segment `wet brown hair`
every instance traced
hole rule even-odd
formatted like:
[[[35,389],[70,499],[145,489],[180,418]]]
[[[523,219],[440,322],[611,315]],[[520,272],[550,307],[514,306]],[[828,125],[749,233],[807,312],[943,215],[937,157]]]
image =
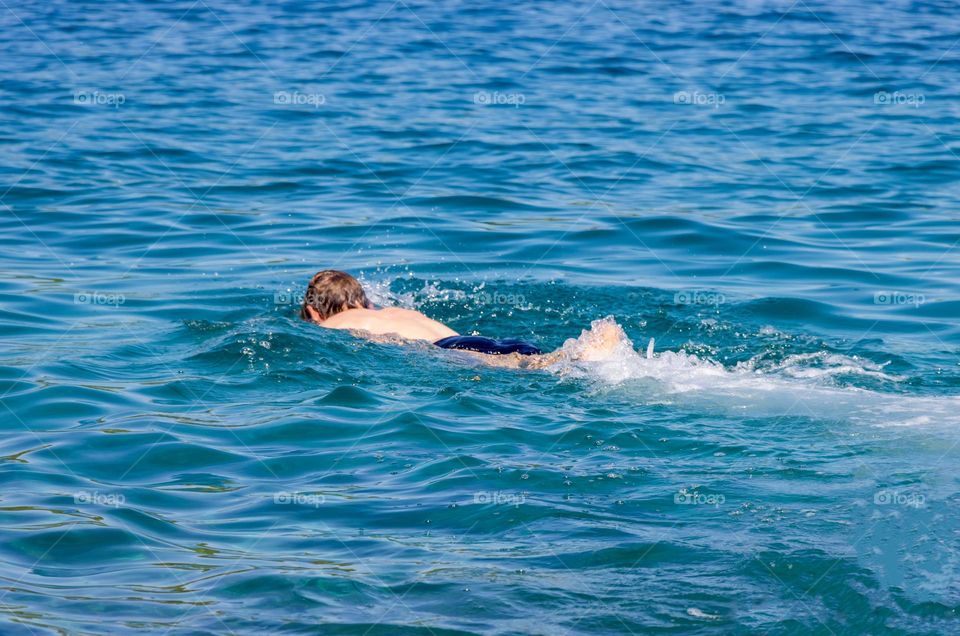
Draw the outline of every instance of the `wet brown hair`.
[[[307,311],[308,306],[317,311],[321,321],[350,308],[372,308],[359,281],[349,274],[341,271],[333,270],[323,270],[313,276],[308,285],[300,312],[300,317],[306,320],[311,319]]]

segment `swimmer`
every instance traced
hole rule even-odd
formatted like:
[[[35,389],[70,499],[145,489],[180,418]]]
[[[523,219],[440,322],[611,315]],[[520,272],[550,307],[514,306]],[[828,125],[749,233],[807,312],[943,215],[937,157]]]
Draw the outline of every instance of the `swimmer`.
[[[348,330],[361,337],[380,339],[393,336],[406,340],[427,341],[441,348],[462,350],[491,365],[507,367],[541,369],[565,359],[580,361],[598,361],[609,357],[620,343],[630,343],[621,328],[613,320],[595,321],[590,330],[584,330],[579,339],[556,351],[545,354],[536,346],[517,340],[498,340],[477,336],[462,336],[447,326],[414,310],[392,307],[378,308],[369,301],[361,284],[350,274],[334,270],[324,270],[313,276],[308,285],[300,313],[301,318],[326,328]]]

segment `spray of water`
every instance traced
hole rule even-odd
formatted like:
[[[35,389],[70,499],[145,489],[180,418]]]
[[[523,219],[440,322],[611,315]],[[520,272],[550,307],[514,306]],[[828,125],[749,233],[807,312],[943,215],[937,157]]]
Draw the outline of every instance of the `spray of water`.
[[[883,372],[883,366],[856,358],[830,353],[801,354],[789,356],[777,365],[762,367],[755,358],[731,368],[714,361],[683,352],[665,351],[654,353],[651,340],[642,356],[611,317],[596,321],[577,338],[568,340],[562,347],[564,355],[548,370],[562,377],[584,381],[595,391],[624,391],[643,403],[660,403],[754,417],[777,417],[800,416],[861,422],[879,425],[907,425],[939,422],[960,424],[960,399],[948,397],[925,397],[879,392],[835,385],[834,379],[842,375],[857,374],[894,382],[902,378]],[[596,344],[591,334],[615,326],[620,338],[601,358],[593,359],[583,352]]]

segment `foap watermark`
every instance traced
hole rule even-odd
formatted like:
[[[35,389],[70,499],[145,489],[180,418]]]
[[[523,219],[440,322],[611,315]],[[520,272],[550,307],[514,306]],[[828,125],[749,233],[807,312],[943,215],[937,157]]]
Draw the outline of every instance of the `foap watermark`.
[[[326,96],[320,93],[306,93],[298,91],[288,92],[290,91],[278,91],[274,92],[273,99],[274,104],[286,106],[311,106],[316,109],[326,103]]]
[[[906,93],[898,91],[890,92],[884,91],[880,91],[874,94],[873,102],[877,105],[893,105],[897,106],[906,105],[918,108],[926,102],[925,95],[921,93]]]
[[[110,93],[98,91],[88,91],[82,90],[75,92],[73,98],[74,104],[86,106],[107,106],[117,108],[125,103],[126,99],[125,95],[121,93]]]
[[[911,305],[918,307],[926,302],[926,297],[922,294],[909,292],[895,291],[876,291],[873,296],[873,302],[877,305]]]
[[[884,489],[875,493],[873,502],[877,505],[897,505],[918,508],[923,507],[925,503],[925,497],[922,493],[908,492],[904,492],[888,489]]]
[[[478,105],[506,105],[518,108],[526,102],[526,96],[522,93],[502,93],[498,91],[489,92],[487,91],[479,91],[474,94],[473,99],[474,103]]]
[[[298,306],[302,304],[304,299],[305,293],[303,292],[296,292],[289,290],[279,290],[274,293],[274,304],[282,306],[294,305]]]
[[[523,504],[526,500],[525,494],[521,493],[510,493],[499,491],[480,491],[473,494],[473,502],[476,504],[515,505]]]
[[[294,492],[284,492],[278,492],[273,495],[273,500],[275,504],[290,505],[301,505],[317,507],[325,503],[325,496],[321,494]]]
[[[124,495],[117,493],[102,493],[98,491],[79,491],[73,494],[74,503],[80,505],[92,505],[111,506],[116,508],[122,506],[126,501]]]
[[[120,293],[113,293],[94,291],[86,291],[82,292],[78,292],[74,294],[74,304],[83,304],[112,306],[116,307],[125,303],[125,296]]]
[[[675,293],[674,300],[674,304],[689,305],[710,305],[714,306],[722,304],[726,302],[726,298],[724,294],[717,292],[706,290],[683,290]]]
[[[679,91],[673,94],[673,103],[680,105],[710,106],[717,109],[726,102],[724,94],[713,92],[689,91]]]
[[[501,305],[516,306],[526,304],[526,298],[521,294],[505,293],[494,291],[489,292],[486,291],[477,293],[474,297],[478,305]]]
[[[680,505],[712,505],[716,507],[725,503],[725,496],[722,494],[709,494],[701,493],[697,490],[689,491],[684,488],[674,494],[674,503]]]

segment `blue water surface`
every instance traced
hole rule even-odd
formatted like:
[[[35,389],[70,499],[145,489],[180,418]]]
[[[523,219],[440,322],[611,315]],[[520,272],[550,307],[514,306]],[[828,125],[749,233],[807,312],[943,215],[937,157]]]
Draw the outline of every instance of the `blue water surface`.
[[[499,2],[185,0],[117,2],[0,1],[0,634],[324,634],[956,634],[960,604],[960,257],[960,10],[952,0],[822,0]],[[464,333],[523,339],[552,350],[606,316],[623,326],[638,354],[622,349],[607,361],[526,372],[486,367],[454,351],[361,340],[300,322],[296,308],[309,275],[328,267],[354,272],[377,302],[416,308]]]

